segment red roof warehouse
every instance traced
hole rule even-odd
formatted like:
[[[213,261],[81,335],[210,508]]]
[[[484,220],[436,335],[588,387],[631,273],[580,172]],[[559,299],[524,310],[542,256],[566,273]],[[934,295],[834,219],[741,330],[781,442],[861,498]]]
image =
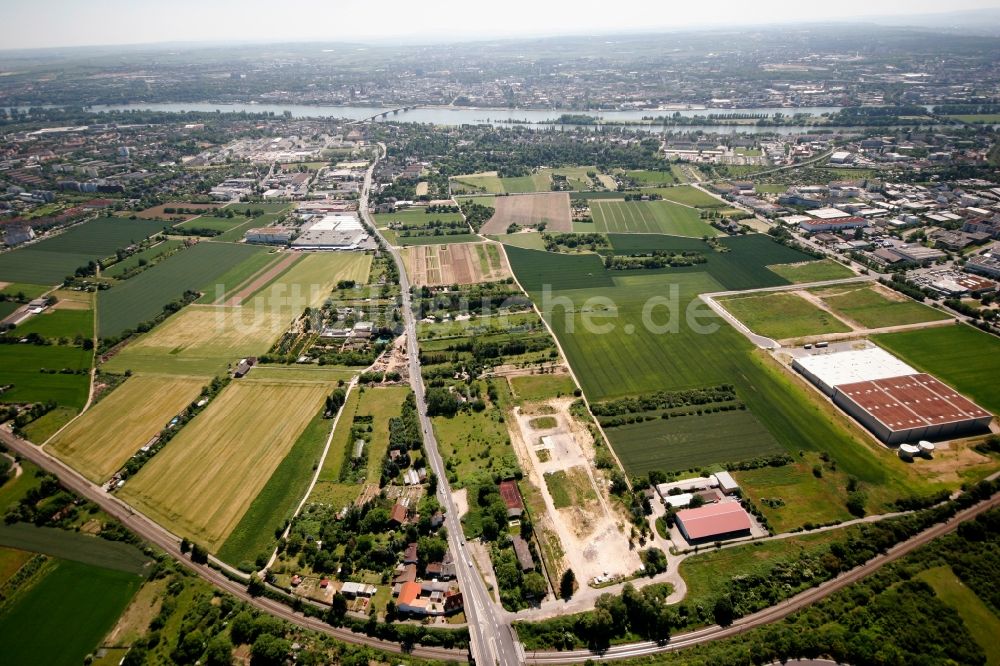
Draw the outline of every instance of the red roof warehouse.
[[[750,518],[739,502],[732,501],[706,505],[698,508],[681,510],[676,515],[676,519],[679,529],[688,541],[692,543],[738,537],[750,535],[751,525]]]

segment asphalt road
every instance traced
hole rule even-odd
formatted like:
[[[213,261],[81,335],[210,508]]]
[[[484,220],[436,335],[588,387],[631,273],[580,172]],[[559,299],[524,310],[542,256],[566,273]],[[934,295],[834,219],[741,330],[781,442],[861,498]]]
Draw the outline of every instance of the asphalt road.
[[[613,646],[600,655],[589,650],[528,652],[524,657],[527,664],[567,664],[584,662],[588,660],[615,660],[677,650],[707,642],[736,636],[758,627],[778,621],[858,581],[879,569],[937,538],[954,530],[962,522],[969,520],[986,511],[1000,505],[1000,492],[990,498],[958,513],[947,522],[934,525],[908,540],[897,545],[866,563],[816,587],[805,591],[783,602],[754,614],[743,617],[727,628],[716,625],[674,636],[665,644],[649,641]]]
[[[415,317],[412,307],[409,281],[400,254],[379,232],[368,211],[368,202],[373,172],[378,162],[385,154],[385,144],[379,144],[379,156],[367,172],[360,199],[359,209],[365,222],[382,241],[395,262],[399,273],[402,296],[402,308],[405,324],[410,381],[415,397],[429,463],[438,480],[438,498],[444,510],[450,548],[456,561],[457,578],[462,592],[470,638],[472,655],[477,664],[484,665],[514,666],[522,662],[520,648],[504,612],[494,603],[478,570],[466,550],[465,537],[451,493],[444,464],[439,452],[431,422],[427,415],[425,392],[420,369]]]

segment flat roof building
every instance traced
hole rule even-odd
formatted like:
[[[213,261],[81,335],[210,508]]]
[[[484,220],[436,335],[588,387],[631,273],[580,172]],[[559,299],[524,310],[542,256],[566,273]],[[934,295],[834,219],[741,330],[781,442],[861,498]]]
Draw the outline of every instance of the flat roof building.
[[[919,372],[882,349],[873,347],[868,349],[811,355],[795,359],[792,366],[831,398],[834,403],[864,426],[884,443],[896,445],[924,439],[944,439],[987,430],[993,418],[991,414],[930,375]]]
[[[676,521],[679,529],[687,541],[691,544],[750,536],[752,524],[749,516],[738,501],[727,501],[706,505],[698,508],[680,510],[676,515]]]

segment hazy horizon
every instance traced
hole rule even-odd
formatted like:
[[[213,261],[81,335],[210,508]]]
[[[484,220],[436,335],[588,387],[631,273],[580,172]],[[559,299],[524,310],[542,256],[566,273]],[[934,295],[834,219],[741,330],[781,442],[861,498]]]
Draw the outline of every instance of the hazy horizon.
[[[999,0],[957,0],[944,9],[939,2],[928,0],[887,0],[878,4],[859,0],[844,0],[833,7],[819,7],[793,0],[762,0],[747,10],[745,4],[727,0],[704,5],[679,7],[663,12],[663,4],[646,0],[624,0],[614,5],[615,11],[609,13],[607,3],[579,0],[570,7],[510,0],[500,10],[469,12],[466,3],[449,0],[434,3],[432,7],[390,0],[378,4],[353,0],[333,4],[317,0],[293,0],[277,9],[265,0],[247,0],[237,3],[214,0],[175,0],[169,4],[139,5],[129,0],[94,0],[85,4],[70,0],[37,0],[32,3],[0,6],[3,23],[17,28],[8,32],[1,50],[95,46],[123,46],[179,43],[316,42],[441,42],[493,38],[542,37],[581,34],[599,34],[795,23],[888,20],[899,26],[907,17],[981,10],[1000,9]]]

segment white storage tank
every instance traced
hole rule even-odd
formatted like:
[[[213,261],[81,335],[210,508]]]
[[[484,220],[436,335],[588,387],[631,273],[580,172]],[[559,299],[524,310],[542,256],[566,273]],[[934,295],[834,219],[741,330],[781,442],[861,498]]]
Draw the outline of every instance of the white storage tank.
[[[920,454],[920,447],[910,444],[902,444],[899,448],[899,457],[905,459],[911,459],[915,455]]]
[[[928,456],[932,454],[935,450],[935,446],[931,441],[923,440],[918,443],[918,447],[921,453]]]

